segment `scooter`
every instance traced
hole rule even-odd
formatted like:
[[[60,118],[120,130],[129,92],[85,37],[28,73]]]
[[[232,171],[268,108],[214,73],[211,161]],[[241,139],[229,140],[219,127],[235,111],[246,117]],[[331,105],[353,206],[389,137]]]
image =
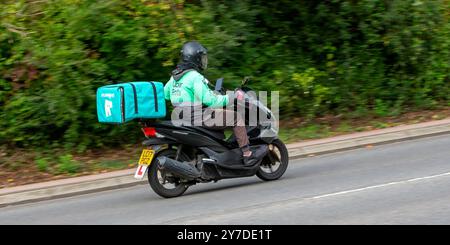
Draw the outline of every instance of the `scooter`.
[[[246,115],[251,115],[256,112],[259,117],[255,126],[246,126],[251,149],[264,147],[268,149],[266,155],[253,165],[247,166],[243,164],[242,153],[233,134],[227,140],[223,131],[213,130],[200,127],[175,125],[170,121],[141,121],[142,130],[147,139],[142,143],[145,147],[139,160],[139,164],[136,170],[135,178],[142,179],[147,171],[149,186],[159,195],[166,198],[177,197],[183,194],[189,187],[198,183],[215,182],[222,179],[256,176],[263,180],[268,181],[279,179],[285,172],[288,166],[289,159],[287,147],[277,136],[278,131],[276,118],[268,108],[262,103],[258,99],[247,85],[249,79],[245,79],[240,87],[245,93],[244,107]],[[216,80],[215,91],[224,94],[223,83],[223,78]],[[244,116],[246,125],[249,125],[250,116]]]

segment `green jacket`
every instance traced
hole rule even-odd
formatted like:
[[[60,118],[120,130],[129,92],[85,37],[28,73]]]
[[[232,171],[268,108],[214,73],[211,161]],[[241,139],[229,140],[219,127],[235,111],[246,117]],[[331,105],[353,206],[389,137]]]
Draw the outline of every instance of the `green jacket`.
[[[208,81],[205,77],[195,70],[192,70],[185,73],[182,77],[177,80],[172,76],[168,82],[164,87],[165,99],[170,100],[173,105],[175,105],[186,102],[196,104],[200,103],[209,107],[215,108],[216,107],[222,107],[227,105],[229,101],[228,95],[221,95],[216,93],[207,86]]]

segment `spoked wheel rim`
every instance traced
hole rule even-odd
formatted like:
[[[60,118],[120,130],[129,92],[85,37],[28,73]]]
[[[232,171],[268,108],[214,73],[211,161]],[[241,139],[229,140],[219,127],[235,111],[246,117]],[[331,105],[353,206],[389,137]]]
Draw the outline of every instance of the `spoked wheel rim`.
[[[261,163],[257,173],[256,174],[259,178],[265,181],[269,181],[279,179],[285,172],[288,166],[289,162],[289,158],[288,151],[284,143],[280,139],[276,139],[269,145],[268,154],[264,158]]]
[[[169,174],[165,173],[165,171],[158,169],[157,170],[157,179],[160,186],[168,190],[176,189],[179,185],[180,183],[178,179],[174,177]]]
[[[267,155],[261,164],[260,167],[263,172],[270,174],[276,172],[280,167],[282,163],[281,160],[281,152],[277,145],[270,144],[269,146],[269,150]]]

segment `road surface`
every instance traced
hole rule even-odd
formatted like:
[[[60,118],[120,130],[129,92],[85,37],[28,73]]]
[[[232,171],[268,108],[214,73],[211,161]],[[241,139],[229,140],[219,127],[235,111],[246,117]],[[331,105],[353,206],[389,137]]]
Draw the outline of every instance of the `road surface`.
[[[255,177],[225,180],[214,183],[200,184],[192,187],[181,197],[170,199],[159,198],[146,184],[133,187],[28,204],[0,208],[0,224],[450,224],[450,135],[444,135],[366,148],[295,160],[292,160],[286,174],[279,180],[271,182],[264,182]]]

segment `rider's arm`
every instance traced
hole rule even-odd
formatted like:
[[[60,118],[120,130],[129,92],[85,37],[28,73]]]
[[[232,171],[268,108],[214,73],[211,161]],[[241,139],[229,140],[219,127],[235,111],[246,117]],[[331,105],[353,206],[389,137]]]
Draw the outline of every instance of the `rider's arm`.
[[[222,107],[227,105],[229,101],[229,99],[227,95],[223,95],[217,94],[208,87],[206,79],[202,77],[202,79],[196,79],[194,82],[194,88],[195,94],[200,101],[205,105],[211,107]]]
[[[172,88],[173,82],[173,78],[171,78],[166,84],[164,87],[164,92],[165,98],[166,100],[170,100],[170,96]]]

